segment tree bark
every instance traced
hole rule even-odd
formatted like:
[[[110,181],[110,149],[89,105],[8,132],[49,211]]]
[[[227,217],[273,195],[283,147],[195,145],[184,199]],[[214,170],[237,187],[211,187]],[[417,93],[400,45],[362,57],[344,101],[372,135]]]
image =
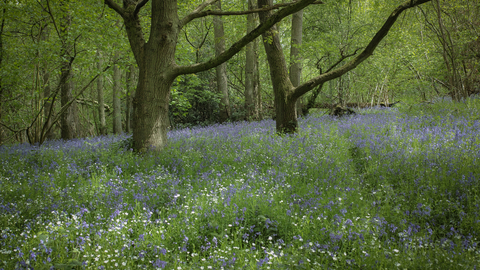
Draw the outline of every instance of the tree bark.
[[[115,60],[113,61],[118,62],[113,65],[113,69],[114,73],[113,78],[113,131],[114,134],[121,134],[122,132],[121,106],[120,99],[121,89],[120,84],[121,76],[120,69],[118,63],[119,57],[119,53],[117,50],[115,54]]]
[[[270,77],[271,77],[274,94],[275,111],[276,119],[276,128],[278,133],[292,133],[296,131],[297,127],[296,102],[297,98],[292,98],[292,93],[294,89],[288,74],[287,67],[276,26],[272,27],[262,35],[268,63],[270,68]],[[260,7],[272,5],[272,0],[258,0],[258,6]],[[266,21],[270,15],[270,12],[262,12],[259,14],[261,23]]]
[[[62,17],[60,21],[60,38],[63,39],[61,51],[61,67],[60,82],[61,104],[63,108],[73,97],[73,84],[71,80],[72,78],[72,65],[74,58],[69,52],[71,43],[67,36],[71,22],[71,19],[68,8],[68,0],[65,0],[60,2],[62,13]],[[78,127],[78,118],[76,114],[76,102],[74,101],[61,117],[61,139],[68,140],[77,137]]]
[[[168,116],[168,109],[170,94],[170,89],[176,76],[173,72],[175,65],[175,51],[179,30],[178,26],[179,20],[177,13],[177,2],[171,1],[154,1],[151,3],[152,7],[152,22],[150,38],[148,42],[145,42],[137,13],[133,12],[129,13],[126,12],[124,17],[127,31],[132,49],[139,67],[139,78],[136,93],[133,104],[134,106],[134,119],[133,132],[134,148],[140,151],[145,151],[148,147],[161,149],[167,144]],[[127,6],[126,11],[132,8]]]
[[[306,105],[304,109],[303,107],[303,113],[304,115],[308,115],[310,110],[311,109],[315,107],[315,102],[323,87],[323,83],[321,84],[320,84],[315,88],[313,90],[310,96],[309,97]]]
[[[303,19],[303,10],[302,10],[292,15],[291,38],[290,63],[290,79],[294,87],[296,87],[300,84],[302,69],[302,65],[300,55],[300,47],[302,44]],[[296,106],[297,114],[298,116],[302,115],[302,106],[301,97],[297,101]]]
[[[256,112],[257,118],[258,120],[262,120],[263,116],[262,115],[262,101],[261,86],[260,82],[259,53],[259,40],[258,38],[253,41],[254,59],[255,66],[254,69],[254,80],[253,84],[254,94],[256,97]],[[255,17],[258,18],[258,15]]]
[[[44,65],[41,70],[43,85],[44,107],[44,118],[46,122],[46,126],[49,127],[53,124],[52,121],[51,117],[49,117],[50,111],[52,109],[53,103],[53,99],[51,96],[51,89],[49,79],[50,81],[50,74]],[[49,130],[44,136],[47,140],[51,140],[54,139],[55,135],[54,134],[53,129],[49,129]]]
[[[54,99],[52,95],[51,95],[50,74],[47,67],[47,63],[45,60],[40,67],[40,75],[42,83],[43,97],[43,117],[44,121],[39,121],[40,126],[39,129],[39,137],[37,141],[41,143],[46,139],[51,141],[55,137],[53,129],[49,129],[45,134],[41,134],[45,131],[41,126],[49,127],[54,124],[52,120],[51,114],[52,106],[54,106]],[[43,41],[47,40],[49,36],[49,29],[47,25],[40,34],[40,40]]]
[[[106,123],[105,116],[104,100],[103,81],[103,75],[99,72],[102,72],[103,60],[101,54],[99,50],[97,50],[97,69],[100,74],[99,75],[97,79],[97,94],[98,104],[99,126],[99,131],[100,135],[106,135],[107,133]]]
[[[77,124],[78,122],[76,112],[76,102],[74,101],[68,108],[61,116],[61,138],[65,140],[69,140],[77,137],[78,128]],[[65,61],[62,64],[60,78],[61,92],[61,103],[62,107],[72,100],[73,96],[73,87],[71,72],[71,62]]]
[[[245,116],[246,120],[253,120],[259,118],[256,114],[257,110],[256,109],[257,105],[255,92],[255,71],[256,67],[255,50],[254,43],[252,42],[246,45],[245,76]],[[256,17],[254,13],[247,15],[247,34],[252,31],[256,27],[255,18]],[[252,10],[256,8],[252,0],[248,0],[248,9]]]
[[[227,121],[231,114],[229,100],[228,85],[226,64],[225,62],[216,67],[216,74],[217,90],[221,97],[220,118],[221,122]],[[223,23],[221,16],[214,16],[213,20],[214,24],[215,52],[217,56],[225,51],[225,37]],[[221,11],[221,1],[219,0],[216,5],[217,9]]]

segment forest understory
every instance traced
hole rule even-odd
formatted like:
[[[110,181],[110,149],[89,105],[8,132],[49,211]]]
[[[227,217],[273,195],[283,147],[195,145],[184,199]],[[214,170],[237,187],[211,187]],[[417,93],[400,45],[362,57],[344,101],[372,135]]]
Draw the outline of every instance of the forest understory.
[[[476,269],[480,263],[480,117],[480,100],[476,98],[461,102],[443,101],[435,104],[363,109],[356,115],[337,117],[315,112],[299,120],[299,132],[291,135],[277,135],[273,120],[228,123],[174,130],[168,133],[169,145],[161,152],[134,153],[129,147],[130,135],[113,135],[70,140],[47,141],[40,146],[21,144],[0,147],[0,269],[421,269]]]

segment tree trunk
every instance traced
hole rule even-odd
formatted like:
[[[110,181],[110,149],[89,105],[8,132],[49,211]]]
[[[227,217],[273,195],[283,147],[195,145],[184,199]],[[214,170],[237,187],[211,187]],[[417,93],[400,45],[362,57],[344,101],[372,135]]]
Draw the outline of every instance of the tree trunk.
[[[301,78],[302,66],[300,55],[300,47],[302,44],[303,17],[303,16],[303,10],[300,11],[292,15],[291,40],[290,63],[290,79],[294,87],[297,87],[300,83]],[[301,98],[299,98],[296,105],[297,115],[301,116],[302,112],[302,105]]]
[[[60,20],[60,37],[63,39],[61,51],[61,70],[60,79],[61,107],[65,106],[73,97],[73,84],[71,80],[72,78],[72,64],[74,59],[70,54],[69,50],[71,46],[70,41],[68,38],[68,33],[71,22],[68,6],[68,0],[62,0],[60,4],[62,12],[62,16]],[[77,113],[75,100],[70,107],[62,114],[60,122],[61,122],[61,139],[68,140],[77,137],[78,128],[77,124],[78,124],[76,112]]]
[[[256,98],[256,112],[257,118],[258,120],[262,120],[263,116],[262,115],[262,99],[261,88],[260,79],[259,58],[259,40],[258,38],[253,41],[254,55],[255,59],[254,78],[254,91]]]
[[[315,103],[317,98],[319,94],[322,90],[324,84],[322,83],[312,90],[312,92],[308,99],[307,104],[305,108],[303,108],[303,113],[304,115],[308,115],[310,110],[311,109],[315,107]]]
[[[126,132],[129,133],[132,131],[132,117],[133,103],[132,105],[133,98],[135,94],[133,86],[135,69],[133,65],[131,63],[128,67],[126,77],[126,87],[127,91],[126,106]]]
[[[54,123],[52,123],[52,119],[53,118],[49,117],[53,104],[51,95],[51,91],[49,79],[50,79],[50,74],[46,67],[42,67],[41,73],[42,73],[43,86],[44,104],[44,118],[46,122],[45,124],[48,128],[49,127]],[[55,135],[54,134],[53,129],[49,129],[47,133],[44,135],[40,135],[43,136],[48,140],[50,140],[54,139]]]
[[[246,45],[245,82],[245,116],[246,120],[250,120],[257,119],[256,110],[255,79],[256,57],[255,52],[255,48],[254,43],[250,43]],[[256,15],[252,13],[247,15],[247,34],[253,30],[256,26],[255,19]],[[251,10],[256,8],[254,4],[253,0],[248,0],[248,9]]]
[[[99,125],[100,123],[99,130],[99,134],[102,135],[106,135],[107,133],[106,123],[105,116],[104,97],[103,84],[103,76],[101,73],[97,79],[97,93],[98,105]],[[99,50],[97,50],[97,56],[98,60],[97,65],[98,72],[102,72],[103,60],[101,54]]]
[[[231,114],[229,100],[228,85],[227,76],[226,61],[216,67],[216,74],[217,90],[221,95],[220,121],[222,122],[227,121]],[[225,51],[225,42],[223,22],[221,16],[216,16],[213,18],[214,26],[215,51],[216,57]],[[221,10],[221,1],[219,0],[216,5],[218,10]]]
[[[167,144],[168,118],[168,110],[170,95],[170,89],[175,78],[173,71],[175,66],[175,52],[179,29],[175,26],[179,25],[179,19],[177,15],[177,5],[176,1],[152,1],[152,20],[151,33],[156,33],[155,35],[151,34],[149,41],[145,43],[143,37],[142,30],[139,25],[138,14],[130,14],[137,17],[131,20],[125,20],[128,35],[139,69],[139,76],[136,93],[134,100],[133,133],[134,148],[140,151],[144,151],[148,148],[155,148],[159,150]]]
[[[51,97],[50,77],[50,73],[47,67],[46,61],[40,68],[40,74],[42,82],[44,105],[43,113],[44,117],[44,122],[43,126],[49,128],[52,124],[51,110],[53,105],[53,97]],[[46,131],[46,134],[41,134],[44,130],[40,127],[40,136],[39,140],[41,144],[44,139],[51,140],[55,137],[53,129],[51,128]],[[43,41],[47,40],[49,35],[48,27],[44,28],[39,38]]]
[[[274,93],[274,97],[276,116],[276,128],[278,133],[294,133],[297,129],[296,98],[292,98],[292,92],[294,88],[289,78],[289,75],[287,71],[287,66],[276,27],[275,25],[263,34],[263,41],[270,69],[270,74]],[[258,0],[258,6],[262,7],[272,4],[272,0]],[[270,15],[270,12],[260,12],[260,22],[266,21]]]
[[[121,134],[122,132],[121,106],[120,99],[121,89],[120,84],[121,76],[120,69],[118,64],[119,63],[115,63],[113,67],[114,72],[113,79],[113,133],[116,134]],[[118,50],[115,54],[115,62],[119,61],[119,53]]]
[[[460,101],[462,97],[466,97],[467,96],[463,90],[463,84],[461,76],[459,74],[459,68],[457,64],[457,60],[458,56],[450,34],[446,28],[443,21],[442,16],[442,11],[440,5],[440,1],[436,0],[435,3],[431,3],[434,5],[437,17],[439,29],[437,35],[442,45],[442,54],[447,71],[448,82],[450,89],[450,95],[455,101]]]
[[[168,71],[165,71],[164,68],[156,68],[154,63],[150,63],[150,61],[146,61],[140,71],[136,94],[134,100],[133,134],[134,148],[140,151],[144,151],[148,148],[153,148],[160,149],[167,144],[167,133],[169,124],[168,111],[170,88],[172,86],[174,78],[168,76]],[[155,76],[152,75],[148,76],[145,70],[152,71],[158,70]],[[163,59],[156,59],[158,62]]]
[[[61,116],[61,138],[65,140],[69,140],[77,137],[78,128],[76,123],[78,123],[76,113],[76,103],[75,100]],[[64,61],[62,64],[60,79],[61,95],[61,107],[65,106],[73,97],[72,89],[73,84],[71,80],[72,79],[71,72],[71,62]]]

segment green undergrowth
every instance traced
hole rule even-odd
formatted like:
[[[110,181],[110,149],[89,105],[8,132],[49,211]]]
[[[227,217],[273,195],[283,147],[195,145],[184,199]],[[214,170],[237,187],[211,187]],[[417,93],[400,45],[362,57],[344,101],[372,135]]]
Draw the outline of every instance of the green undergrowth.
[[[480,263],[480,213],[479,172],[480,124],[470,112],[479,107],[474,101],[467,109],[455,104],[455,109],[434,105],[432,110],[416,109],[381,110],[343,118],[315,114],[301,120],[298,134],[280,136],[275,133],[273,121],[234,123],[180,130],[170,132],[168,146],[160,152],[132,153],[128,136],[95,138],[69,142],[56,142],[42,147],[10,146],[1,149],[0,192],[0,269],[187,269],[472,269]]]

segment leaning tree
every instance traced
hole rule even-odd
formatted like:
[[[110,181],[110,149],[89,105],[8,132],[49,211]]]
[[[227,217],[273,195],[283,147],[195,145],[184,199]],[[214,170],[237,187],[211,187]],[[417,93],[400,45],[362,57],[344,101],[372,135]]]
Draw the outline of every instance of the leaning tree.
[[[295,87],[292,83],[287,70],[287,66],[275,25],[263,34],[264,45],[270,70],[270,74],[274,93],[274,99],[276,114],[276,126],[277,132],[284,133],[294,133],[297,129],[296,101],[302,96],[321,84],[339,77],[351,70],[355,68],[373,54],[374,50],[387,34],[395,22],[402,12],[408,9],[430,1],[432,0],[408,0],[396,8],[387,19],[381,28],[374,36],[366,47],[361,52],[348,62],[341,67],[330,69],[326,72]],[[261,23],[267,22],[272,14],[267,10],[260,13],[260,19]],[[258,0],[258,6],[272,6],[272,0]]]

